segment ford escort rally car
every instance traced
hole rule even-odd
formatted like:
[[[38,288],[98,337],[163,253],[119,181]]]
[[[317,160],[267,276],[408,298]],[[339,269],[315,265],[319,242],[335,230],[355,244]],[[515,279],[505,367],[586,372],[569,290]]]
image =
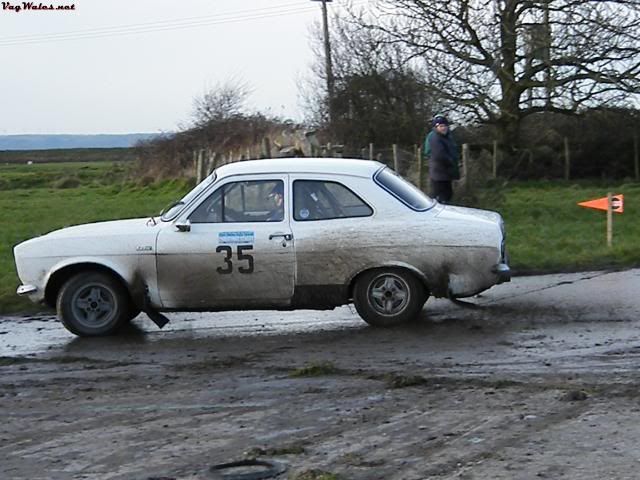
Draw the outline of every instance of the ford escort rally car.
[[[17,293],[56,308],[59,319],[71,332],[83,336],[110,335],[142,310],[161,327],[169,320],[160,312],[274,309],[328,309],[353,302],[360,317],[373,326],[392,326],[417,316],[429,296],[454,298],[471,296],[509,279],[503,220],[499,213],[439,204],[381,163],[364,160],[316,158],[290,158],[238,162],[218,168],[180,200],[170,205],[159,217],[102,222],[64,228],[20,243],[13,250],[21,284]]]

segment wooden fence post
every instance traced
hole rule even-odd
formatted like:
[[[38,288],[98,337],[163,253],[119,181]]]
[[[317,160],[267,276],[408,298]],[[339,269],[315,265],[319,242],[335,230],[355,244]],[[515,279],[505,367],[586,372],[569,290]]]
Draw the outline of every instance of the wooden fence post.
[[[640,177],[639,156],[639,150],[638,135],[636,132],[634,135],[634,157],[635,175],[635,179],[636,181],[640,181]]]
[[[271,144],[269,137],[264,137],[263,140],[263,158],[271,158],[271,151],[270,142]]]
[[[397,173],[398,172],[399,166],[398,152],[398,148],[397,144],[393,144],[392,146],[393,156],[393,161],[394,169]]]
[[[418,187],[422,192],[423,188],[423,165],[420,147],[417,145],[414,146],[415,158],[417,163],[418,171]]]
[[[198,177],[198,164],[197,153],[194,149],[193,154],[193,159],[194,171],[196,179],[197,181]]]
[[[498,148],[498,144],[497,140],[493,140],[493,148],[492,169],[492,178],[495,179],[497,178],[497,162]]]
[[[207,176],[213,172],[213,171],[216,167],[216,163],[218,154],[215,152],[210,152],[210,153],[206,175]]]
[[[208,156],[207,156],[209,152],[207,148],[207,150],[202,149],[204,150],[201,150],[201,169],[202,169],[201,174],[201,178],[203,181],[205,177],[206,179],[208,167]]]
[[[197,183],[199,183],[204,179],[203,175],[204,169],[203,165],[204,161],[203,151],[201,148],[197,153]]]
[[[567,137],[565,137],[564,140],[565,163],[564,168],[564,178],[567,182],[570,178],[570,152],[569,141]]]
[[[468,181],[467,172],[467,167],[469,159],[469,144],[466,143],[462,145],[462,182],[465,186],[466,185]]]

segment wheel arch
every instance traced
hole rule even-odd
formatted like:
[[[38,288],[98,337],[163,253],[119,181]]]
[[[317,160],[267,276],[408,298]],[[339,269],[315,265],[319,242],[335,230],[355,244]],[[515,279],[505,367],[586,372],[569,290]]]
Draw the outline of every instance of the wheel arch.
[[[429,294],[431,290],[430,289],[429,280],[425,274],[418,269],[411,265],[403,262],[393,262],[387,264],[371,266],[365,268],[355,273],[350,279],[348,286],[348,290],[349,298],[353,298],[355,285],[360,277],[368,272],[380,270],[388,270],[390,269],[407,271],[418,279],[424,287],[427,294]]]
[[[133,301],[131,290],[128,282],[114,269],[103,264],[87,261],[83,262],[66,265],[58,269],[50,275],[45,288],[45,303],[52,308],[56,308],[56,300],[62,286],[73,276],[79,273],[91,271],[96,272],[101,272],[109,275],[116,279],[122,286],[128,294],[131,301]]]

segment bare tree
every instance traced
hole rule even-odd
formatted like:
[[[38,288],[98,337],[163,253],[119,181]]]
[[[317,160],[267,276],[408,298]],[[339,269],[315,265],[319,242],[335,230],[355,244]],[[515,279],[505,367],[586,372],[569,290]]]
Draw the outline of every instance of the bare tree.
[[[205,150],[214,155],[226,156],[231,152],[245,157],[247,150],[253,151],[252,155],[259,156],[258,150],[263,143],[265,136],[291,128],[290,124],[280,119],[257,112],[247,113],[245,106],[250,90],[247,84],[236,80],[230,80],[224,83],[220,83],[194,99],[192,119],[189,125],[181,128],[178,132],[137,144],[138,172],[150,177],[177,176],[193,173],[193,151]]]
[[[237,79],[232,79],[217,84],[202,95],[195,98],[193,102],[194,106],[193,116],[194,126],[187,131],[195,138],[199,148],[204,148],[218,152],[223,152],[245,145],[250,141],[257,142],[270,122],[265,116],[259,113],[251,114],[246,112],[246,103],[251,91],[248,84]]]
[[[420,74],[404,61],[407,53],[401,44],[389,45],[383,32],[362,27],[363,20],[359,18],[348,18],[335,14],[331,22],[333,73],[334,77],[333,98],[329,98],[328,92],[323,87],[326,83],[326,72],[324,65],[323,34],[318,24],[312,31],[312,48],[316,61],[312,66],[313,78],[306,91],[308,111],[313,112],[315,119],[328,126],[333,140],[352,146],[362,146],[371,142],[390,145],[394,143],[414,144],[424,134],[424,127],[431,115],[434,102],[428,94]],[[329,101],[333,114],[329,123]]]
[[[217,84],[200,96],[196,97],[193,102],[194,107],[193,116],[195,125],[201,127],[213,122],[217,122],[229,119],[241,115],[251,91],[249,87],[246,83],[235,80],[230,80],[226,82]]]
[[[533,113],[543,111],[573,113],[592,106],[634,104],[640,91],[640,6],[639,0],[448,0],[443,2],[428,0],[378,0],[366,21],[354,14],[354,18],[367,28],[383,33],[388,45],[401,46],[407,54],[404,60],[419,67],[436,95],[447,100],[457,115],[497,125],[502,146],[516,147],[520,120]]]

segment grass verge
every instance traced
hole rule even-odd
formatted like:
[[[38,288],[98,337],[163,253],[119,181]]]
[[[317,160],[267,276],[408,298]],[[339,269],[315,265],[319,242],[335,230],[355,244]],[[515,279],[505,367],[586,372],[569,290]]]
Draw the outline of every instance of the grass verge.
[[[510,262],[516,273],[529,273],[563,271],[576,271],[607,268],[616,268],[640,265],[640,250],[637,243],[640,238],[640,208],[638,204],[640,197],[640,183],[607,184],[602,182],[554,182],[525,182],[512,185],[502,191],[498,203],[494,206],[485,203],[480,207],[498,210],[504,217],[507,230],[507,246],[510,256]],[[579,207],[576,203],[607,196],[607,192],[625,195],[624,214],[613,214],[613,247],[608,247],[606,241],[606,212]]]

